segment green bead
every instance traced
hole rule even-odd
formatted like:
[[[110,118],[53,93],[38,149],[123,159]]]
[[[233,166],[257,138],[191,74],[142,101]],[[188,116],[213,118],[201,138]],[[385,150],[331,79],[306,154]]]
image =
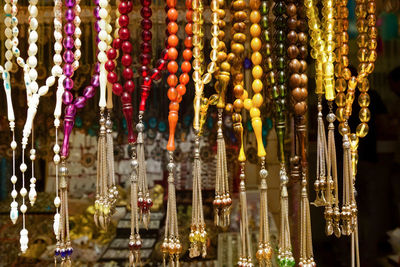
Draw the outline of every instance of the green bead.
[[[285,58],[283,57],[278,57],[277,60],[276,65],[277,63],[277,69],[280,70],[284,70],[285,68]]]
[[[268,2],[266,1],[262,1],[260,9],[261,14],[264,16],[268,16],[269,11]]]
[[[275,40],[280,43],[284,43],[286,40],[286,33],[282,30],[278,30],[277,32],[276,30],[274,37],[275,35]]]
[[[285,98],[287,94],[286,85],[287,84],[280,84],[279,86],[279,90],[280,94],[278,95],[282,98]]]
[[[278,99],[279,95],[279,90],[278,85],[277,87],[276,85],[272,87],[272,98],[274,99]]]
[[[261,24],[264,29],[266,29],[268,27],[269,23],[268,17],[266,16],[262,16],[261,20]]]
[[[270,34],[268,30],[267,29],[263,31],[263,35],[265,42],[270,42]]]
[[[285,12],[286,14],[286,6],[283,1],[281,1],[276,3],[273,9],[273,12],[275,16],[280,16],[284,14]]]
[[[276,47],[276,52],[277,56],[282,57],[285,55],[285,45],[282,43],[278,43],[278,45]]]
[[[278,71],[278,83],[283,84],[286,80],[286,75],[285,71]]]

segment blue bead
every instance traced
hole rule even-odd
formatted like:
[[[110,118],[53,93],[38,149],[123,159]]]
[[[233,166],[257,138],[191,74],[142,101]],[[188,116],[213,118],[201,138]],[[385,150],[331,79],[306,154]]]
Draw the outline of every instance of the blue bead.
[[[55,251],[55,256],[59,256],[60,254],[60,250],[58,247]]]
[[[73,252],[73,248],[71,247],[67,248],[66,252],[67,250],[67,255],[70,256],[71,256]]]
[[[67,253],[65,249],[62,249],[61,252],[61,257],[64,258],[65,258]]]

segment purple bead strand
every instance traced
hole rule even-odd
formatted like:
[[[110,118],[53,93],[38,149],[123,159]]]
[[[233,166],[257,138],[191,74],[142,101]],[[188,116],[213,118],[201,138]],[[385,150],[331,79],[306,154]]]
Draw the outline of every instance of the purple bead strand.
[[[72,51],[74,44],[73,36],[75,29],[73,22],[75,15],[73,8],[75,4],[75,0],[66,0],[65,4],[68,8],[65,13],[67,23],[64,28],[66,36],[63,42],[64,51],[63,58],[65,62],[63,69],[65,77],[64,84],[65,91],[62,99],[65,106],[66,104],[64,120],[64,138],[62,148],[60,153],[63,158],[67,158],[69,154],[69,141],[70,135],[74,126],[75,117],[77,109],[81,109],[85,106],[88,99],[92,98],[95,94],[96,90],[99,86],[100,63],[97,60],[91,80],[91,85],[88,85],[83,91],[83,95],[78,97],[74,100],[71,90],[74,85],[72,78],[74,72],[72,64],[74,60],[74,54]],[[99,11],[99,0],[95,0],[96,6],[94,10],[94,16],[96,17],[96,21],[94,27],[97,33],[101,30],[98,24],[100,20]],[[98,37],[95,43],[99,42]]]

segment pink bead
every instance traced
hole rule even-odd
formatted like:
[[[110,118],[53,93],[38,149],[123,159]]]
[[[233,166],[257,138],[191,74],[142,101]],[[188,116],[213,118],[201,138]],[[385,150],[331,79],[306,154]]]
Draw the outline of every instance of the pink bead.
[[[83,96],[79,96],[74,102],[75,107],[80,109],[84,107],[86,103],[86,98]]]
[[[95,88],[92,86],[88,86],[84,89],[83,94],[83,96],[87,99],[88,99],[92,98],[95,94]]]
[[[65,105],[67,105],[71,104],[73,100],[73,96],[71,92],[70,91],[66,91],[63,93],[62,100]]]

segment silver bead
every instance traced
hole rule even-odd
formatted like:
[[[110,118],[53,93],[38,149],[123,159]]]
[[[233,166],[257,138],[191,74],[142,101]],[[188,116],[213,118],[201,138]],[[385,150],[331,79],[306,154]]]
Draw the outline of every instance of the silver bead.
[[[345,141],[343,144],[343,147],[347,149],[350,148],[350,142],[349,141]]]
[[[142,123],[138,123],[136,126],[137,131],[139,132],[143,132],[144,130],[144,124]]]
[[[288,182],[288,178],[287,175],[281,175],[280,177],[280,181],[282,184],[286,184]]]
[[[104,117],[100,118],[99,124],[100,123],[101,124],[105,124],[106,121]]]
[[[259,175],[260,173],[260,177],[263,179],[265,179],[268,175],[268,171],[265,169],[261,169]]]
[[[333,123],[335,121],[336,117],[334,113],[329,113],[326,117],[328,122]]]
[[[113,125],[113,124],[111,120],[107,120],[106,123],[106,128],[111,129]]]
[[[66,176],[68,174],[68,170],[67,167],[63,166],[61,167],[60,168],[60,174],[64,176]]]
[[[175,168],[175,164],[171,162],[169,164],[168,162],[167,169],[169,172],[173,172]]]
[[[138,168],[138,161],[136,159],[132,159],[134,160],[131,160],[131,165],[134,169]]]

